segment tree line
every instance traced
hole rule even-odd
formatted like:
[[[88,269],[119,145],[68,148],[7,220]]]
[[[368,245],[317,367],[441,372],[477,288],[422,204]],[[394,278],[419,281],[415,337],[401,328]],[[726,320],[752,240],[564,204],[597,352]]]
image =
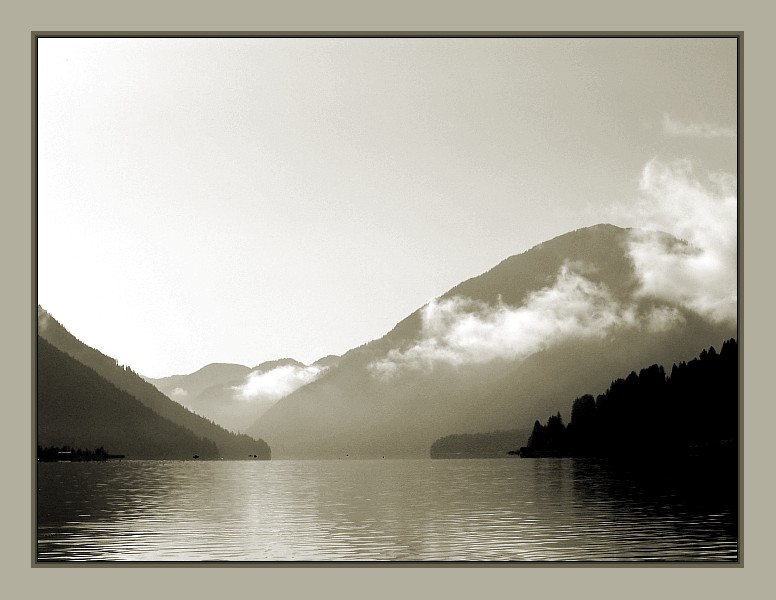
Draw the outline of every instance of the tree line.
[[[101,446],[93,450],[89,449],[76,448],[66,445],[61,447],[51,446],[53,447],[37,445],[37,460],[46,462],[61,461],[86,461],[116,459],[124,458],[124,455],[110,454]]]
[[[595,397],[588,394],[573,400],[570,423],[565,425],[560,412],[550,417],[544,426],[537,420],[526,445],[516,452],[525,457],[552,456],[589,456],[614,457],[624,455],[706,455],[711,454],[734,455],[737,448],[738,426],[738,352],[736,339],[728,339],[717,353],[713,345],[691,361],[674,364],[669,375],[657,364],[612,382],[606,392]]]

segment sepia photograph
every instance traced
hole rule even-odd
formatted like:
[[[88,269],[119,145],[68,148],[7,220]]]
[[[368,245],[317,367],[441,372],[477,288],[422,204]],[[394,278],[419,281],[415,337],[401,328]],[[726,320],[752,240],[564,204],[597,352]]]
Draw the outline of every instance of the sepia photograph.
[[[38,564],[457,564],[558,565],[617,564],[738,565],[742,522],[739,303],[740,34],[316,33],[36,33],[33,37],[33,304],[34,562]]]

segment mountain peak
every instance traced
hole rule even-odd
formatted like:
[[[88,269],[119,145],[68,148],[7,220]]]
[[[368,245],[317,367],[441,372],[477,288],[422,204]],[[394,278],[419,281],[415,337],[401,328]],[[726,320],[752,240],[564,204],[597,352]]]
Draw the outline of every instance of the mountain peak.
[[[279,367],[287,366],[302,367],[308,366],[303,363],[295,359],[289,357],[270,361],[266,361],[252,368],[251,371],[259,373],[267,372]]]

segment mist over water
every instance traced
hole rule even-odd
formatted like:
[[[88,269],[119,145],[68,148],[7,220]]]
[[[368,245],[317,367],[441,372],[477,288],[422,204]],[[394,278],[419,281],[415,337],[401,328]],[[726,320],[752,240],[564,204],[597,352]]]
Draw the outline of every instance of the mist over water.
[[[78,561],[494,561],[728,561],[737,559],[737,511],[734,484],[732,495],[720,494],[714,478],[699,478],[705,485],[681,485],[682,478],[643,479],[599,461],[574,459],[416,460],[340,460],[322,461],[131,461],[96,463],[38,463],[38,560]]]

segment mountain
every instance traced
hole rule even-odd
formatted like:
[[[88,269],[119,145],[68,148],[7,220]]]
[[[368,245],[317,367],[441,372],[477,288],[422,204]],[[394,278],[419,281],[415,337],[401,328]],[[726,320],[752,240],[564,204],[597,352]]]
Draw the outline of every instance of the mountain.
[[[94,371],[53,346],[38,336],[37,347],[37,442],[42,447],[65,446],[87,449],[106,448],[111,454],[125,454],[127,458],[186,459],[196,454],[204,458],[219,458],[219,451],[213,441],[198,437],[189,430],[160,416],[126,392],[119,389]]]
[[[167,396],[195,413],[203,416],[231,431],[242,432],[273,405],[281,397],[310,382],[336,362],[338,357],[329,355],[309,366],[289,357],[262,363],[251,369],[242,365],[226,364],[210,364],[189,375],[176,375],[159,379],[145,378]]]
[[[281,399],[245,431],[268,440],[278,457],[390,456],[427,456],[434,439],[450,435],[512,429],[530,429],[536,414],[569,413],[571,399],[591,389],[604,389],[613,375],[637,364],[666,364],[691,358],[696,350],[736,335],[736,320],[714,318],[686,298],[664,291],[644,284],[654,272],[646,272],[642,255],[632,252],[638,240],[648,239],[654,257],[679,261],[698,256],[701,251],[669,235],[600,225],[564,234],[501,262],[490,271],[461,283],[404,319],[383,337],[345,353],[338,364],[307,385]]]
[[[190,431],[198,438],[204,438],[216,444],[219,457],[230,459],[241,459],[254,455],[266,459],[270,459],[270,447],[261,439],[255,439],[246,435],[237,435],[194,413],[172,400],[127,367],[119,366],[116,360],[105,355],[81,342],[71,334],[46,311],[38,306],[38,333],[41,338],[56,348],[97,373],[101,377],[120,390],[126,393],[163,418]],[[39,410],[38,419],[47,418]],[[110,452],[115,449],[106,447]]]
[[[174,375],[156,379],[144,377],[146,381],[150,382],[167,396],[179,396],[183,398],[194,398],[206,389],[213,386],[242,380],[251,369],[246,366],[236,364],[214,363],[206,366],[193,373],[186,375]]]
[[[271,361],[265,361],[250,370],[257,373],[264,373],[282,367],[290,366],[302,368],[306,366],[305,364],[292,358],[285,358]]]
[[[452,434],[436,440],[430,447],[430,458],[447,458],[451,459],[470,458],[508,458],[513,451],[528,438],[529,430],[519,430],[496,431],[472,434]]]

